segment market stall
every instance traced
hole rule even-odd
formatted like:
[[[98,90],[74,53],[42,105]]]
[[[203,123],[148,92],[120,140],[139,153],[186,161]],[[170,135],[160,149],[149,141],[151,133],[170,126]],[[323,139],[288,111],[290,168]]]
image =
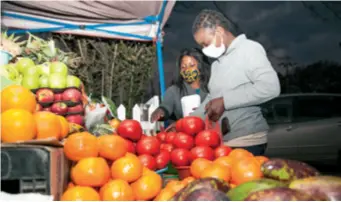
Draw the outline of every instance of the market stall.
[[[216,201],[220,200],[249,201],[279,200],[283,201],[300,200],[341,200],[341,178],[323,175],[313,167],[302,162],[284,159],[270,159],[264,156],[256,156],[244,149],[233,149],[223,144],[223,138],[218,124],[190,115],[176,121],[174,132],[162,130],[150,135],[144,134],[140,121],[131,119],[119,120],[115,114],[115,107],[111,100],[105,97],[100,101],[93,101],[85,92],[81,79],[70,73],[69,68],[65,63],[69,55],[56,47],[52,41],[46,41],[34,35],[34,32],[48,31],[132,40],[156,40],[159,65],[161,93],[165,93],[163,76],[160,32],[172,9],[174,2],[90,2],[80,1],[62,2],[3,2],[2,23],[8,27],[14,28],[3,34],[1,48],[11,56],[18,54],[18,59],[5,61],[5,66],[0,66],[1,76],[10,81],[1,91],[1,149],[2,167],[1,178],[2,189],[1,200],[29,198],[25,193],[40,193],[44,195],[34,195],[36,201],[60,200],[65,201],[125,201],[129,200],[180,201],[194,201],[199,200]],[[24,33],[30,31],[28,40],[16,44],[17,37],[10,33]],[[91,127],[86,124],[87,120],[99,117],[105,117],[105,122]],[[25,46],[25,53],[20,55],[17,51]],[[48,62],[38,62],[46,56]]]

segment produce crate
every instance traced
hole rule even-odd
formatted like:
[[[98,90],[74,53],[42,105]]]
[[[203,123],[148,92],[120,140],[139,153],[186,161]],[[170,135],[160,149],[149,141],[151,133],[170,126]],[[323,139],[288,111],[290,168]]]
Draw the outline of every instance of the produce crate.
[[[53,195],[55,200],[59,200],[59,199],[67,185],[67,181],[69,176],[69,161],[64,157],[63,148],[35,145],[13,144],[1,144],[1,191],[14,194],[21,193],[39,193],[47,195]]]

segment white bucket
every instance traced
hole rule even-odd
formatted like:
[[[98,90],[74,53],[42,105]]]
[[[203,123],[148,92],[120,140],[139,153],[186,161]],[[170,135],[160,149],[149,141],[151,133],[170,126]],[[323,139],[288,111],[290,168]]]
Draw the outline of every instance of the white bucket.
[[[201,99],[199,95],[195,94],[194,95],[186,96],[185,96],[181,98],[181,102],[183,114],[184,117],[189,116],[194,110],[192,109],[199,107],[201,102]]]
[[[5,51],[1,50],[0,53],[0,65],[4,65],[8,64],[11,59],[12,59],[12,55],[9,53]]]

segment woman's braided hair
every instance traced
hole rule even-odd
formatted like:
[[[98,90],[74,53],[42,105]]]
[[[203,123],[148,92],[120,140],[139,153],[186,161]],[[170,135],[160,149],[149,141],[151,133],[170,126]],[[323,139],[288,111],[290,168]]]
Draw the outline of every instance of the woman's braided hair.
[[[194,21],[192,28],[192,33],[195,34],[199,29],[204,28],[209,28],[214,30],[217,26],[219,26],[230,32],[234,34],[233,26],[232,25],[226,17],[221,13],[217,11],[208,9],[204,9],[197,15]]]

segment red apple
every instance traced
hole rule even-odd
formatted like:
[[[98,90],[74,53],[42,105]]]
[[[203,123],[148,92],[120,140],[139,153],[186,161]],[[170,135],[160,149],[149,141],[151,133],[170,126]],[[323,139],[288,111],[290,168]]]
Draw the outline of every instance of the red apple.
[[[79,115],[69,115],[67,116],[66,117],[67,121],[73,123],[80,124],[78,125],[83,125],[84,119],[83,121],[83,116]]]
[[[66,104],[62,102],[58,102],[54,103],[51,107],[51,110],[52,112],[57,114],[60,115],[65,115],[66,113],[67,111],[68,113],[68,108]]]
[[[62,93],[59,93],[54,95],[54,100],[55,102],[59,101],[63,101],[62,100],[63,95],[62,97],[63,94]]]
[[[68,109],[68,113],[81,113],[85,110],[84,109],[82,104],[79,104],[73,107],[69,107]]]
[[[45,107],[44,109],[43,107],[41,111],[47,111],[51,112],[51,107]]]
[[[78,103],[82,100],[81,99],[82,96],[80,91],[76,89],[72,88],[65,90],[62,95],[62,100],[65,101],[70,101],[74,103]]]
[[[41,103],[49,103],[54,101],[54,95],[53,91],[49,89],[43,88],[44,89],[39,89],[36,93],[37,101]]]

